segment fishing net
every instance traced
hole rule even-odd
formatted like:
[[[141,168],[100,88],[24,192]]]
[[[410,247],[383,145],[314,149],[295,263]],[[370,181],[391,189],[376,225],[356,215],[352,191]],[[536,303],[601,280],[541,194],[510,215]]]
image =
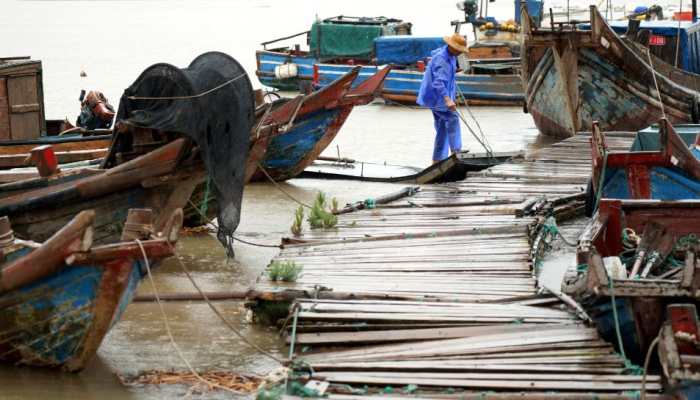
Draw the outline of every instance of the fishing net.
[[[231,254],[233,234],[239,223],[246,161],[248,153],[250,132],[254,119],[254,98],[250,80],[241,65],[230,56],[219,52],[208,52],[194,59],[188,67],[183,69],[164,63],[154,65],[145,70],[139,77],[123,94],[117,114],[118,123],[188,136],[197,144],[213,185],[213,193],[219,202],[218,222],[219,230],[217,236]],[[120,146],[118,136],[111,151]],[[110,166],[108,158],[104,166]]]

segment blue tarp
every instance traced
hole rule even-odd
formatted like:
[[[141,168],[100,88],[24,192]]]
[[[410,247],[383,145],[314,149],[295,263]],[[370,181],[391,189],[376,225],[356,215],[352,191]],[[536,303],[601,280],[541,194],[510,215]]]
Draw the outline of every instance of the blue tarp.
[[[435,49],[445,45],[445,43],[442,37],[427,37],[405,36],[385,36],[374,39],[375,50],[375,54],[377,58],[377,64],[381,65],[386,64],[391,64],[408,65],[413,64],[430,56],[431,52]]]
[[[541,23],[543,13],[544,3],[542,0],[527,0],[527,9],[528,13],[535,23],[535,25],[539,27]],[[520,8],[521,0],[515,0],[515,11],[514,15],[516,24],[520,24],[521,16],[521,10]]]

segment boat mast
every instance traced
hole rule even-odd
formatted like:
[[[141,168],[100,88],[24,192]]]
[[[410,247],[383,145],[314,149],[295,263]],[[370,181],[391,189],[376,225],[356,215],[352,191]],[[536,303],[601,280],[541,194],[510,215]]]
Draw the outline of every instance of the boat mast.
[[[692,20],[694,24],[697,20],[697,0],[692,0]]]

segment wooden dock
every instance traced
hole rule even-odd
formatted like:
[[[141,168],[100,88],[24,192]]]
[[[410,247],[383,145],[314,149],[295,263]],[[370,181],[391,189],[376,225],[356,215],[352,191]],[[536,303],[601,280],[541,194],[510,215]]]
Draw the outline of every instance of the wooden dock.
[[[262,276],[251,292],[254,303],[291,301],[291,313],[284,325],[298,361],[309,371],[308,379],[331,382],[328,392],[332,398],[369,397],[374,395],[482,399],[534,398],[543,399],[578,398],[598,399],[637,398],[643,377],[631,374],[623,358],[555,297],[539,295],[533,268],[533,248],[546,211],[565,218],[579,214],[583,207],[583,194],[590,175],[589,135],[582,134],[528,155],[525,159],[509,162],[469,176],[465,181],[442,185],[427,185],[402,192],[409,195],[372,208],[373,201],[360,202],[340,215],[337,229],[310,231],[285,246],[275,260],[290,261],[303,265],[303,275],[294,283],[272,283]],[[607,134],[610,150],[629,149],[634,135],[623,133]],[[646,382],[647,398],[660,398],[660,376],[649,376]]]

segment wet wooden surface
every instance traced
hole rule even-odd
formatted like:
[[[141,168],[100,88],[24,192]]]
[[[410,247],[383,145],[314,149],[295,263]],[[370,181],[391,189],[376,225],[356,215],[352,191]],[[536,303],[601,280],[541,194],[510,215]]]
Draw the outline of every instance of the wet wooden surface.
[[[273,283],[262,276],[251,292],[255,300],[294,300],[291,315],[286,325],[288,343],[294,342],[297,357],[313,370],[312,379],[329,380],[333,395],[353,394],[346,386],[370,388],[356,395],[369,395],[386,389],[415,385],[426,393],[446,395],[448,389],[467,396],[487,393],[498,398],[518,397],[522,391],[539,398],[560,398],[551,393],[582,398],[624,398],[626,392],[641,391],[641,376],[630,375],[624,360],[591,328],[586,326],[556,298],[539,295],[530,251],[539,216],[529,211],[545,200],[554,204],[554,212],[576,212],[558,207],[557,199],[576,197],[584,192],[590,175],[589,135],[583,134],[529,154],[525,159],[509,162],[469,176],[463,181],[442,185],[424,185],[413,195],[374,208],[341,214],[336,229],[305,231],[300,244],[287,245],[275,259],[303,264],[303,273],[296,283]],[[632,134],[612,133],[607,135],[610,151],[630,148]],[[660,392],[660,377],[650,376],[645,387],[651,394]],[[561,231],[570,239],[575,238],[582,224],[574,222]],[[582,208],[582,200],[566,207]],[[392,395],[407,395],[398,389]]]

